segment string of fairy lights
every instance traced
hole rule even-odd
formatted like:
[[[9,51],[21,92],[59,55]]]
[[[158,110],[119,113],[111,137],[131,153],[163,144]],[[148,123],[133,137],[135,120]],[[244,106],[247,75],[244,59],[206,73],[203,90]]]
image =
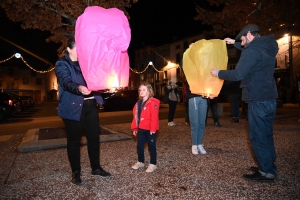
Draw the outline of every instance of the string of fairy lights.
[[[2,60],[0,60],[0,63],[6,62],[13,58],[13,57],[17,58],[21,58],[21,59],[25,65],[31,69],[32,70],[38,73],[47,73],[55,69],[55,66],[48,70],[41,70],[43,71],[37,70],[35,69],[28,64],[21,55],[20,53],[15,53],[15,54],[6,59]]]
[[[38,73],[46,73],[50,72],[55,69],[55,66],[48,70],[42,70],[42,71],[34,69],[34,68],[29,65],[21,55],[20,53],[16,53],[14,54],[8,58],[3,60],[0,60],[0,63],[2,63],[6,62],[15,57],[16,58],[21,58],[21,59],[26,66],[32,70]],[[131,71],[137,74],[141,74],[145,72],[149,67],[150,66],[152,66],[155,71],[158,72],[163,72],[169,70],[173,68],[178,68],[179,66],[177,65],[169,67],[168,68],[163,70],[159,70],[156,68],[155,67],[152,62],[148,62],[150,63],[145,67],[145,69],[141,71],[140,72],[135,69],[130,68]]]
[[[167,68],[167,69],[162,70],[158,70],[157,67],[156,69],[152,62],[148,62],[150,63],[145,67],[145,69],[139,72],[134,69],[130,68],[131,71],[137,74],[141,74],[145,72],[149,67],[150,66],[152,66],[155,71],[158,72],[163,72],[171,69],[176,68],[176,69],[180,67],[178,65],[174,65],[172,68],[172,66]],[[170,65],[170,62],[167,64]]]

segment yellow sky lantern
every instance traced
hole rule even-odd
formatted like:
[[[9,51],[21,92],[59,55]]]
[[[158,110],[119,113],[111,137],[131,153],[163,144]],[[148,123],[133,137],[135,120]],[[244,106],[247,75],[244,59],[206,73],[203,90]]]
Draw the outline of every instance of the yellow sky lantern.
[[[208,97],[214,97],[218,96],[223,84],[223,80],[220,79],[211,75],[211,71],[214,67],[220,70],[225,70],[227,67],[228,58],[227,54],[227,50],[225,41],[217,39],[207,40],[203,39],[198,41],[191,45],[185,52],[183,56],[183,70],[185,74],[187,81],[190,86],[190,89],[193,94],[197,94],[202,95]]]

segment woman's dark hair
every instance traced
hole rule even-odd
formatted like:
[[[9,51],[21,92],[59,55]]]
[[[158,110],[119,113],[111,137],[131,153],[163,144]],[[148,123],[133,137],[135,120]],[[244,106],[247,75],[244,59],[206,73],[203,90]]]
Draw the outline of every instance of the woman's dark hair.
[[[75,41],[74,37],[72,37],[68,39],[67,43],[67,47],[70,47],[68,48],[73,49],[75,45]]]
[[[68,38],[67,43],[67,47],[70,47],[68,48],[73,49],[75,45],[75,41],[74,37],[70,37],[72,38]],[[69,56],[69,53],[66,48],[63,52],[64,53],[60,55],[61,57],[64,56]]]

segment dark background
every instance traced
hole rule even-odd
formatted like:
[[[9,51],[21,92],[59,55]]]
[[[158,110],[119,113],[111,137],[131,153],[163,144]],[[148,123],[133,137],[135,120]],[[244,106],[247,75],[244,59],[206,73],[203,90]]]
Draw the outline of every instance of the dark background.
[[[128,51],[130,58],[131,67],[134,68],[134,51],[139,48],[150,45],[156,46],[168,43],[188,37],[200,34],[203,30],[208,28],[208,26],[203,26],[200,21],[195,21],[194,18],[197,14],[195,8],[194,1],[188,0],[141,0],[137,3],[133,4],[132,8],[126,10],[130,13],[131,41]],[[32,53],[54,64],[58,58],[56,50],[57,50],[60,44],[50,43],[46,43],[46,38],[50,36],[50,33],[46,31],[22,29],[20,23],[15,23],[8,19],[4,10],[0,7],[0,21],[1,27],[0,32],[0,36],[31,52]],[[3,60],[16,53],[20,53],[28,63],[28,64],[36,69],[43,70],[48,69],[49,66],[26,52],[6,42],[0,38],[0,60]],[[19,59],[14,58],[9,61],[1,64],[2,65],[8,65],[13,64],[22,67],[28,67]]]

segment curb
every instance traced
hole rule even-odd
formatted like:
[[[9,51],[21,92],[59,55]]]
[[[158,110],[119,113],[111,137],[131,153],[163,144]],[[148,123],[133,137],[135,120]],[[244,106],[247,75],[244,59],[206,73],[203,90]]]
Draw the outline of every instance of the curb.
[[[66,138],[56,139],[42,140],[38,140],[39,132],[40,128],[34,128],[36,129],[32,129],[28,130],[23,139],[18,149],[18,152],[23,153],[42,150],[43,150],[66,147],[67,145],[67,140]],[[106,127],[101,126],[101,129],[102,128],[114,134],[102,135],[100,135],[99,143],[125,140],[131,139],[133,138],[125,134],[110,129]],[[84,135],[81,139],[81,143],[82,145],[86,145],[87,144],[87,140],[85,136]]]

